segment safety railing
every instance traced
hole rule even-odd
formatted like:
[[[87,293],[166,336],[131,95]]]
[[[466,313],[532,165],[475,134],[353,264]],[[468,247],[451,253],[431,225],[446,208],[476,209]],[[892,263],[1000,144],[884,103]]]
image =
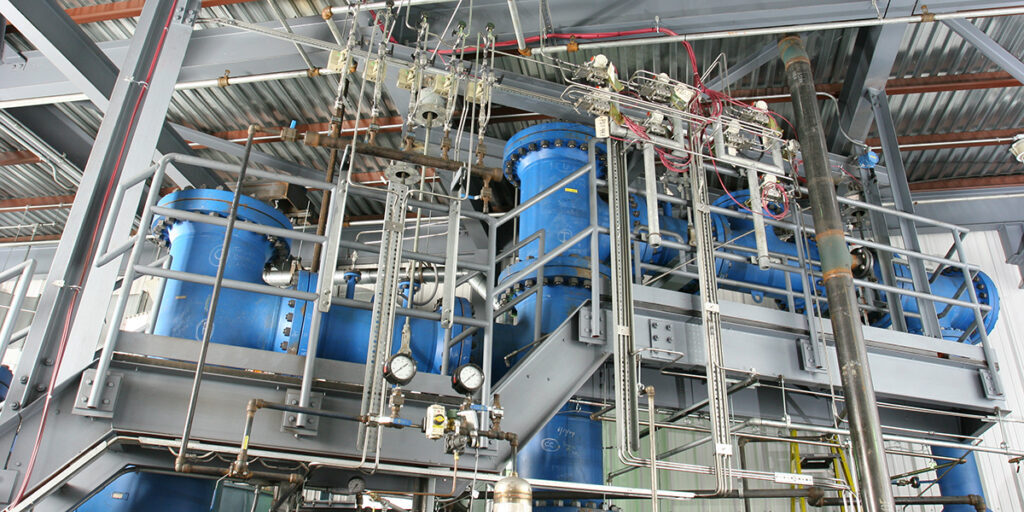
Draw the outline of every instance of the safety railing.
[[[0,273],[0,284],[16,278],[16,281],[11,294],[11,298],[4,321],[0,327],[0,361],[3,359],[11,342],[24,337],[28,331],[28,327],[16,333],[14,330],[28,291],[29,286],[36,267],[36,260],[28,259]]]
[[[171,270],[169,258],[162,266],[140,264],[146,242],[145,232],[156,215],[177,219],[248,231],[265,235],[328,245],[332,238],[340,237],[340,212],[332,211],[331,230],[324,236],[216,216],[205,215],[157,205],[160,190],[168,165],[174,163],[197,166],[233,174],[243,173],[240,166],[187,155],[169,154],[152,166],[121,181],[115,190],[110,209],[101,235],[95,267],[106,265],[130,250],[121,289],[127,290],[138,276],[148,275],[166,280],[171,279],[213,286],[217,280],[214,276]],[[149,190],[143,202],[138,232],[125,243],[110,250],[110,242],[126,191],[144,182],[149,182]],[[315,302],[326,292],[329,298],[333,285],[333,273],[327,273],[319,282],[317,293],[285,289],[268,285],[225,279],[220,284],[227,288]],[[121,292],[104,335],[96,372],[97,382],[104,382],[115,350],[129,296]],[[334,184],[255,169],[245,169],[247,175],[284,182],[298,186],[334,192],[337,188]],[[86,405],[91,408],[99,407],[101,399],[102,386],[93,386]],[[312,361],[315,357],[315,350],[307,350],[307,365],[302,380],[312,382]],[[314,309],[314,319],[325,310],[319,307]],[[225,237],[231,237],[231,230],[225,230]],[[325,260],[331,251],[325,251],[322,256]],[[151,317],[149,327],[154,326],[155,318]],[[336,209],[336,200],[328,207]],[[314,344],[311,331],[310,349]],[[157,315],[155,308],[151,315]]]

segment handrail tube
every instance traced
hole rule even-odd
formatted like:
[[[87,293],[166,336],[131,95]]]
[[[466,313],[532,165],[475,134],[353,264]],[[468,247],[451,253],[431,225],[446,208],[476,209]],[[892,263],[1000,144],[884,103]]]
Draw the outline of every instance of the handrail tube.
[[[122,283],[122,292],[119,296],[107,328],[97,365],[94,382],[85,405],[90,409],[99,407],[114,349],[120,332],[121,324],[130,294],[130,287],[135,278],[137,271],[136,267],[143,251],[145,237],[136,235],[134,246],[129,256],[127,267]],[[152,185],[148,191],[139,225],[141,230],[150,223],[153,215],[151,208],[157,200],[167,166],[176,156],[166,155],[160,159],[159,164],[153,174]],[[114,214],[112,210],[104,227],[104,233],[109,238],[114,226]]]
[[[350,188],[350,193],[364,197],[380,201],[385,201],[388,195],[386,190],[362,186],[356,187],[354,186]],[[448,209],[446,205],[409,198],[407,201],[408,207],[442,213],[447,217]],[[494,219],[491,216],[474,210],[467,209],[462,212],[463,217],[471,218],[489,223]]]
[[[26,260],[1,272],[0,273],[0,283],[4,282],[15,276],[23,273],[24,268],[30,264],[30,262],[34,262],[34,260]]]
[[[989,341],[985,327],[984,319],[979,308],[975,308],[974,312],[975,320],[974,325],[979,337],[988,367],[991,385],[992,385],[992,395],[1003,395],[1003,387],[998,373],[999,369],[997,356]],[[966,269],[962,269],[969,296],[972,302],[977,303],[978,299],[973,281],[973,277],[970,271]],[[961,236],[967,236],[954,233],[953,239],[956,251],[959,258],[966,259],[966,252],[963,245]]]
[[[323,236],[291,229],[275,227],[247,221],[237,220],[235,224],[236,229],[272,236],[320,244],[326,242],[327,238]],[[154,214],[179,219],[225,227],[229,224],[226,218],[214,215],[206,215],[196,212],[155,205],[152,208]]]
[[[29,259],[10,270],[21,269],[20,276],[11,295],[11,301],[0,331],[0,360],[2,360],[11,341],[14,328],[20,314],[23,303],[27,293],[30,282],[36,266],[36,261],[33,259]]]
[[[99,268],[112,261],[133,247],[138,240],[139,234],[136,234],[131,237],[123,244],[96,259],[94,267]]]
[[[545,230],[542,229],[535,232],[528,237],[512,244],[508,249],[497,255],[496,261],[500,262],[516,252],[523,247],[533,241],[542,238]]]
[[[494,299],[502,292],[532,273],[584,239],[593,232],[593,228],[587,227],[552,250],[534,260],[522,270],[511,276],[507,276],[501,284],[495,286],[490,300]]]
[[[431,263],[445,265],[446,261],[444,257],[430,254],[408,251],[407,250],[402,253],[403,258]],[[379,254],[380,249],[375,246],[358,242],[346,240],[341,240],[340,247]],[[487,271],[488,266],[470,262],[460,262],[459,266],[471,270],[483,272]]]
[[[304,292],[292,289],[285,289],[267,285],[229,279],[223,279],[223,286],[227,288],[307,301],[315,301],[318,294],[311,292]],[[214,281],[214,276],[184,272],[175,270],[136,264],[133,268],[135,273],[157,277],[184,281],[199,284],[212,285]]]
[[[530,208],[552,194],[563,189],[567,185],[590,171],[593,164],[587,163],[560,180],[539,193],[532,196],[504,214],[494,220],[496,226],[500,226],[517,217],[524,211]]]
[[[434,320],[439,321],[441,317],[440,313],[436,313],[418,309],[396,306],[395,310],[397,315],[429,320]],[[349,299],[342,297],[336,297],[331,300],[332,305],[351,307],[359,309],[368,310],[372,310],[372,303],[353,299]],[[486,322],[471,317],[457,316],[453,316],[453,322],[464,325],[481,328],[486,328]]]

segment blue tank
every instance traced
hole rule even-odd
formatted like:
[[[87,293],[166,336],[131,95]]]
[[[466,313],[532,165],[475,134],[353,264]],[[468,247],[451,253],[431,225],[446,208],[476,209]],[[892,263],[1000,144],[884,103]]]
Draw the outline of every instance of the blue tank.
[[[208,512],[212,508],[216,487],[216,480],[175,475],[135,472],[122,474],[75,510],[81,512]]]
[[[940,447],[931,447],[931,453],[936,456],[950,458],[964,458],[964,462],[951,467],[936,470],[940,492],[944,496],[957,496],[976,495],[984,497],[984,492],[974,452],[964,449]],[[947,505],[941,510],[945,512],[976,512],[975,506],[964,504]],[[943,459],[936,459],[936,464],[944,464],[951,461]]]
[[[9,391],[9,388],[13,378],[13,374],[10,368],[6,365],[0,365],[0,402],[4,401]]]
[[[280,345],[284,338],[276,328],[276,311],[281,301],[280,297],[224,288],[218,304],[212,340],[217,343],[268,350]],[[216,275],[225,231],[221,226],[155,217],[153,221],[153,233],[170,246],[171,269],[210,276]],[[155,334],[195,340],[201,339],[212,293],[212,286],[168,279],[165,289],[160,310],[154,329]],[[266,236],[237,229],[233,232],[224,279],[261,283],[265,265],[273,259],[287,257],[290,247],[287,240],[269,240]],[[160,206],[226,217],[234,193],[220,190],[194,189],[171,193],[160,200]],[[239,204],[237,219],[290,230],[292,225],[282,213],[266,204],[244,195]]]
[[[601,485],[604,477],[602,430],[601,422],[590,419],[595,408],[567,403],[520,451],[517,460],[517,473],[526,478]],[[600,501],[587,501],[576,503],[568,502],[538,501],[533,509],[538,512],[577,512],[581,505],[599,508]]]
[[[951,306],[941,302],[933,301],[942,331],[942,337],[947,340],[958,341],[965,332],[972,329],[975,319],[973,309],[961,306]],[[986,334],[991,333],[998,321],[1000,301],[994,282],[985,272],[979,272],[974,277],[973,284],[979,303],[990,306],[991,310],[983,313],[984,325]],[[963,286],[965,278],[960,268],[946,268],[931,281],[931,290],[934,295],[953,298],[970,303],[969,291]],[[899,283],[900,288],[913,289],[913,284],[909,281],[911,274],[909,267],[897,260],[894,264],[894,270],[897,277],[905,279]],[[903,296],[900,300],[905,313],[919,314],[919,306],[915,297]],[[919,334],[923,332],[922,322],[919,317],[906,316],[906,324],[909,332]],[[872,324],[879,327],[887,327],[891,325],[891,317],[887,314]],[[982,337],[975,331],[963,341],[970,344],[978,344]]]
[[[287,352],[305,355],[313,309],[311,302],[225,288],[218,304],[212,342],[278,352]],[[153,222],[153,232],[169,245],[172,258],[171,269],[212,276],[216,274],[225,227],[158,217]],[[201,339],[212,291],[211,286],[168,279],[154,331],[155,334],[195,340]],[[363,363],[366,359],[371,311],[334,305],[323,320],[317,356],[329,359]],[[281,261],[289,255],[288,242],[237,229],[233,235],[224,278],[263,285],[263,271],[268,263]],[[438,373],[442,365],[444,346],[444,331],[437,321],[411,318],[411,347],[420,371]],[[172,193],[162,199],[159,205],[212,215],[226,216],[233,194],[226,191],[198,189]],[[282,228],[291,228],[291,224],[283,214],[266,204],[252,198],[242,196],[237,217],[241,220]],[[450,350],[452,368],[469,361],[473,336]],[[301,291],[316,292],[317,275],[299,271],[297,289]],[[472,316],[472,309],[468,301],[459,298],[456,303],[456,316]],[[393,350],[398,351],[405,317],[399,316],[395,326]],[[346,276],[347,293],[354,290],[357,276]],[[465,327],[456,323],[452,330],[453,337],[461,333]]]

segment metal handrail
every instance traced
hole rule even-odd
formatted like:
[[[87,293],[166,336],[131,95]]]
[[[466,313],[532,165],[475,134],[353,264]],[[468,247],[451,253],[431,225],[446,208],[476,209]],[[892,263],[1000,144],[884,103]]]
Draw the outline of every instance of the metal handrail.
[[[17,276],[18,279],[12,292],[11,300],[8,311],[0,328],[0,361],[4,357],[8,347],[15,335],[14,328],[29,287],[37,262],[33,259],[28,259],[0,273],[0,284]]]

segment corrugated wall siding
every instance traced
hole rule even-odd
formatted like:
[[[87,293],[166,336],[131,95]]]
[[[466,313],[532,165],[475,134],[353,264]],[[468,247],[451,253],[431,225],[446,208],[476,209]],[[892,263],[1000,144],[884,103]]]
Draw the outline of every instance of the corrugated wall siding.
[[[998,352],[1008,399],[1006,404],[1013,412],[1009,418],[1024,418],[1017,411],[1024,411],[1024,368],[1020,354],[1021,350],[1014,342],[1024,334],[1024,291],[1017,288],[1020,278],[1016,268],[1005,263],[998,234],[993,231],[972,233],[965,244],[969,261],[981,266],[997,283],[1002,303],[1000,320],[990,339]],[[1011,512],[1024,511],[1024,501],[1020,494],[1020,476],[1003,455],[977,454],[990,509],[995,512]],[[695,500],[687,502],[662,501],[661,510],[777,512],[802,511],[801,505],[786,499],[749,500],[749,508],[740,500]],[[776,472],[790,472],[790,449],[786,443],[768,442],[747,443],[744,449],[747,469]],[[683,473],[661,471],[659,488],[681,490],[708,489],[714,484],[710,477]],[[1005,422],[1004,428],[994,427],[984,435],[985,445],[998,446],[1004,441],[1002,433],[1005,429],[1008,446],[1024,449],[1024,423]],[[890,475],[901,474],[933,465],[931,458],[887,455]],[[700,438],[705,434],[663,430],[657,436],[658,451],[662,452]],[[616,456],[614,423],[608,422],[604,424],[605,474],[623,467]],[[705,465],[712,465],[711,449],[706,445],[672,457],[669,461]],[[649,469],[641,468],[613,479],[613,485],[646,488],[650,486]],[[921,238],[924,252],[932,254],[944,254],[952,242],[950,235],[927,235]],[[938,495],[937,488],[924,485],[917,489],[902,485],[893,489],[898,496]],[[652,509],[647,500],[614,501],[623,511],[647,511]],[[899,443],[886,443],[887,450],[928,454],[927,448]],[[907,512],[941,512],[941,506],[906,507]],[[828,448],[800,446],[801,454],[825,452]],[[765,482],[749,482],[750,488],[779,487]],[[769,435],[786,436],[790,432],[769,429],[762,432]],[[918,475],[921,481],[935,480],[934,471]],[[734,466],[739,467],[739,448],[734,443]],[[806,510],[839,511],[838,507],[820,509],[808,506]],[[691,419],[689,424],[706,426],[701,419]],[[641,454],[649,453],[646,439],[641,446]]]

